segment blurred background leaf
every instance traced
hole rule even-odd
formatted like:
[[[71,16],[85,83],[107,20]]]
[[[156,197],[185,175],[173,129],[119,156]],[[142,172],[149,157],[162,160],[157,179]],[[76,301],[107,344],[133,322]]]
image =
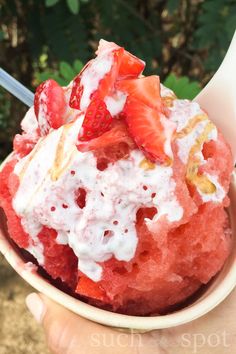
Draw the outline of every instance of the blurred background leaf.
[[[192,99],[208,81],[218,67],[225,54],[236,25],[236,0],[80,0],[0,0],[0,65],[33,90],[41,82],[51,77],[63,85],[67,85],[93,55],[100,38],[116,42],[147,62],[145,74],[158,74],[166,85],[175,91],[179,97]],[[20,128],[19,124],[27,108],[1,89],[0,94],[0,160],[11,151],[12,137]]]
[[[66,0],[67,2],[67,4],[71,12],[76,15],[77,14],[79,13],[80,4],[79,0]]]
[[[178,98],[187,99],[193,99],[200,91],[200,85],[198,82],[189,80],[188,77],[183,76],[178,78],[174,74],[170,74],[164,81],[163,84],[167,87],[174,91],[176,95]]]
[[[83,3],[85,3],[89,2],[89,0],[65,0],[70,11],[75,15],[79,13],[80,5],[80,1]],[[45,4],[48,8],[49,7],[56,5],[60,0],[45,0]]]
[[[80,72],[83,67],[83,63],[79,60],[78,59],[73,62],[73,66],[68,63],[64,61],[59,62],[58,69],[46,69],[41,72],[37,71],[35,73],[35,83],[38,84],[48,79],[49,78],[51,78],[57,81],[60,85],[65,86]]]
[[[48,7],[53,6],[60,1],[58,0],[45,0],[45,5]]]

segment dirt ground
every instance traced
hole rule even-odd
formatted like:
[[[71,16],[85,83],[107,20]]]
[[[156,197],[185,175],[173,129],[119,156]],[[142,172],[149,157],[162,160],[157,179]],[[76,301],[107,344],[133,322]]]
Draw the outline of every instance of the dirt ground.
[[[25,298],[33,289],[24,281],[14,271],[6,262],[0,253],[0,354],[50,354],[46,347],[44,336],[42,331],[28,311],[25,305]]]

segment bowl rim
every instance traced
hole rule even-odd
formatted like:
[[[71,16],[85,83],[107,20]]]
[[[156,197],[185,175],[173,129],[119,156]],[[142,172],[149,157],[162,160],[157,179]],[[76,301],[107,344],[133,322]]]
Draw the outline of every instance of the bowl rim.
[[[92,321],[111,327],[143,331],[148,331],[156,329],[163,329],[178,326],[192,321],[204,315],[213,309],[227,297],[236,285],[236,234],[233,240],[232,251],[226,262],[216,278],[221,283],[214,287],[214,280],[212,285],[213,289],[211,293],[201,297],[189,306],[175,312],[166,315],[148,316],[135,316],[120,314],[98,308],[73,297],[58,289],[37,273],[36,266],[31,266],[26,262],[23,259],[13,247],[4,234],[4,232],[0,227],[0,251],[4,256],[8,262],[19,275],[36,290],[44,294],[57,303],[77,314]],[[236,172],[234,171],[232,175],[231,191],[236,195]],[[11,157],[10,154],[0,167],[0,171],[5,164]],[[232,211],[233,205],[230,211],[232,221]],[[236,211],[236,199],[234,203]]]

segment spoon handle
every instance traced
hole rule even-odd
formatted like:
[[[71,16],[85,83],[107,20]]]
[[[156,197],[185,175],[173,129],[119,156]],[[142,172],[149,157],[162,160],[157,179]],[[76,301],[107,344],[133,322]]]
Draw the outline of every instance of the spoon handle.
[[[33,105],[34,99],[34,94],[18,81],[15,79],[4,70],[0,67],[0,85],[16,97],[25,104],[30,107]]]
[[[236,30],[231,43],[231,44],[221,65],[218,70],[206,86],[194,100],[205,110],[206,110],[210,118],[223,134],[230,145],[233,154],[234,162],[236,162]]]

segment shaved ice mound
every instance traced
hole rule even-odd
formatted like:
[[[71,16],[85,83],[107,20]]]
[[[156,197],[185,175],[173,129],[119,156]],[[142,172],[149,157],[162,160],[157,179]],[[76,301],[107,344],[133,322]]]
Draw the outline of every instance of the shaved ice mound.
[[[101,41],[97,55],[67,87],[62,88],[53,80],[45,81],[36,91],[34,107],[30,109],[22,123],[22,134],[15,137],[13,153],[0,173],[0,204],[7,218],[9,235],[20,248],[29,252],[52,279],[59,279],[71,289],[71,293],[92,305],[128,315],[149,315],[166,313],[190,297],[221,270],[230,252],[231,246],[231,230],[226,209],[229,205],[228,192],[233,166],[230,148],[220,133],[197,103],[178,99],[172,91],[161,85],[157,76],[143,77],[144,62],[113,43]]]

